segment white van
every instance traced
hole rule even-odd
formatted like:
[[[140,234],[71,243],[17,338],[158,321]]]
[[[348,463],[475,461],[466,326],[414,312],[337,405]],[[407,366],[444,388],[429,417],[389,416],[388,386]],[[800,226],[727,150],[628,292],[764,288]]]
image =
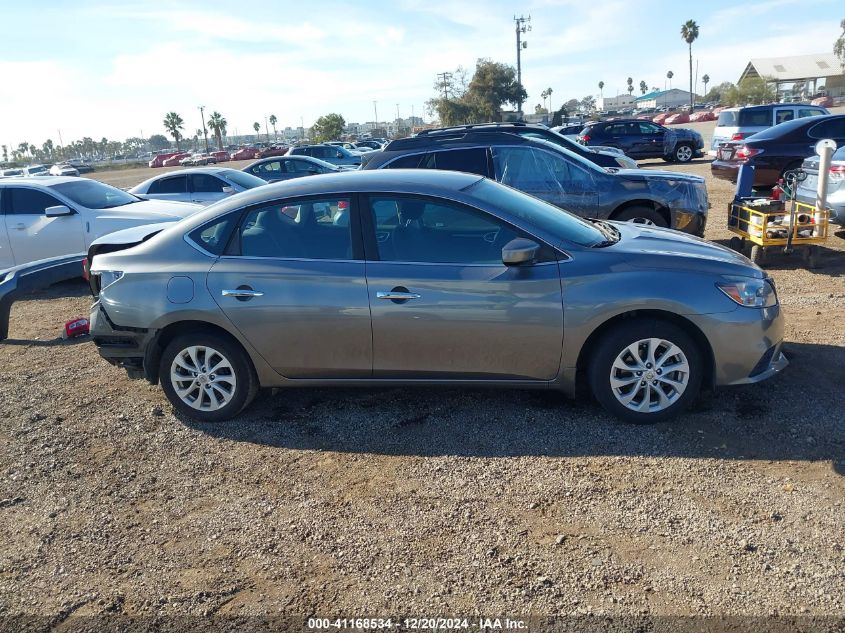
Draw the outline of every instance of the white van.
[[[778,103],[765,105],[730,108],[719,113],[717,123],[713,133],[709,154],[716,155],[718,146],[722,143],[733,140],[741,140],[770,127],[797,118],[829,114],[828,110],[822,107],[805,104]]]

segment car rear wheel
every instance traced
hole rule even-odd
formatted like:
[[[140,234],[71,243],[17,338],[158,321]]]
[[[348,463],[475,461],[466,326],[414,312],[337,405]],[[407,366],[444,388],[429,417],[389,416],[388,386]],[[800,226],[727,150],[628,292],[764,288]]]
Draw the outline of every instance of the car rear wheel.
[[[691,161],[693,157],[694,152],[691,146],[686,144],[680,144],[676,146],[672,156],[674,160],[680,163],[686,163]]]
[[[200,332],[177,337],[169,343],[162,354],[159,376],[166,396],[173,406],[187,417],[204,422],[215,422],[227,420],[237,415],[254,399],[258,389],[258,381],[249,358],[240,346],[216,334]]]
[[[702,378],[702,355],[695,341],[680,327],[672,323],[656,320],[643,320],[628,323],[613,330],[603,337],[594,351],[589,370],[589,381],[594,396],[607,411],[626,422],[649,423],[667,420],[681,413],[698,395]]]
[[[655,209],[644,206],[633,206],[625,209],[612,217],[613,220],[635,223],[636,224],[648,225],[668,228],[668,224],[665,218]]]

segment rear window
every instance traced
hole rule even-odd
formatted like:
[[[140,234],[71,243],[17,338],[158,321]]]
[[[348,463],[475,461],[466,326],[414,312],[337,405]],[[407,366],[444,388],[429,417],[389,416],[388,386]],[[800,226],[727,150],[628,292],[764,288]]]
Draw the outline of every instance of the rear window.
[[[737,127],[737,111],[724,111],[719,114],[717,122],[717,127]]]

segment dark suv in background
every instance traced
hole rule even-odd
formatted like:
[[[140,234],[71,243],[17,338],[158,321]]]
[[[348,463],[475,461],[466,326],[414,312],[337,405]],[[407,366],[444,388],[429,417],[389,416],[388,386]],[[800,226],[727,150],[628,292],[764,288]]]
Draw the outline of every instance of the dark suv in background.
[[[634,222],[672,228],[699,236],[703,235],[709,204],[704,179],[698,176],[652,170],[607,170],[575,153],[547,141],[504,132],[467,130],[463,133],[451,135],[427,135],[392,141],[383,152],[375,153],[362,169],[416,168],[450,170],[479,174],[547,201],[583,217]]]
[[[464,134],[469,131],[484,132],[505,132],[529,138],[542,139],[576,153],[599,166],[606,167],[630,169],[639,167],[635,161],[627,157],[621,149],[597,146],[587,147],[542,125],[517,122],[509,123],[487,123],[423,130],[415,136],[420,137],[445,138]]]
[[[619,148],[632,159],[662,158],[669,162],[685,163],[704,154],[703,150],[704,146],[703,137],[696,131],[684,128],[674,128],[670,129],[646,120],[630,119],[599,122],[591,124],[584,128],[577,140],[587,146],[601,145]]]

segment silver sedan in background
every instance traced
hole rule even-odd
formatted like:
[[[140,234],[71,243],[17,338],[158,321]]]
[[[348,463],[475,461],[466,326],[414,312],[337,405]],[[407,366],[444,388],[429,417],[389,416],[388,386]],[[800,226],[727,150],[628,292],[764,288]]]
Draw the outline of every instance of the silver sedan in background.
[[[336,173],[268,185],[230,198],[171,227],[140,228],[108,236],[94,245],[104,252],[91,255],[92,289],[98,296],[91,313],[91,333],[102,357],[135,375],[161,384],[173,407],[194,420],[221,421],[237,415],[262,387],[319,386],[465,385],[557,389],[573,395],[582,381],[607,410],[626,421],[649,422],[670,418],[687,408],[702,386],[747,384],[770,378],[788,364],[781,351],[784,323],[773,284],[764,271],[731,250],[676,231],[627,223],[582,219],[545,202],[477,175],[447,171],[398,169]]]
[[[265,181],[252,175],[235,169],[218,167],[207,167],[203,168],[194,168],[168,172],[152,177],[127,191],[143,199],[152,199],[191,202],[204,205],[210,204],[233,194],[238,193],[264,185]]]

